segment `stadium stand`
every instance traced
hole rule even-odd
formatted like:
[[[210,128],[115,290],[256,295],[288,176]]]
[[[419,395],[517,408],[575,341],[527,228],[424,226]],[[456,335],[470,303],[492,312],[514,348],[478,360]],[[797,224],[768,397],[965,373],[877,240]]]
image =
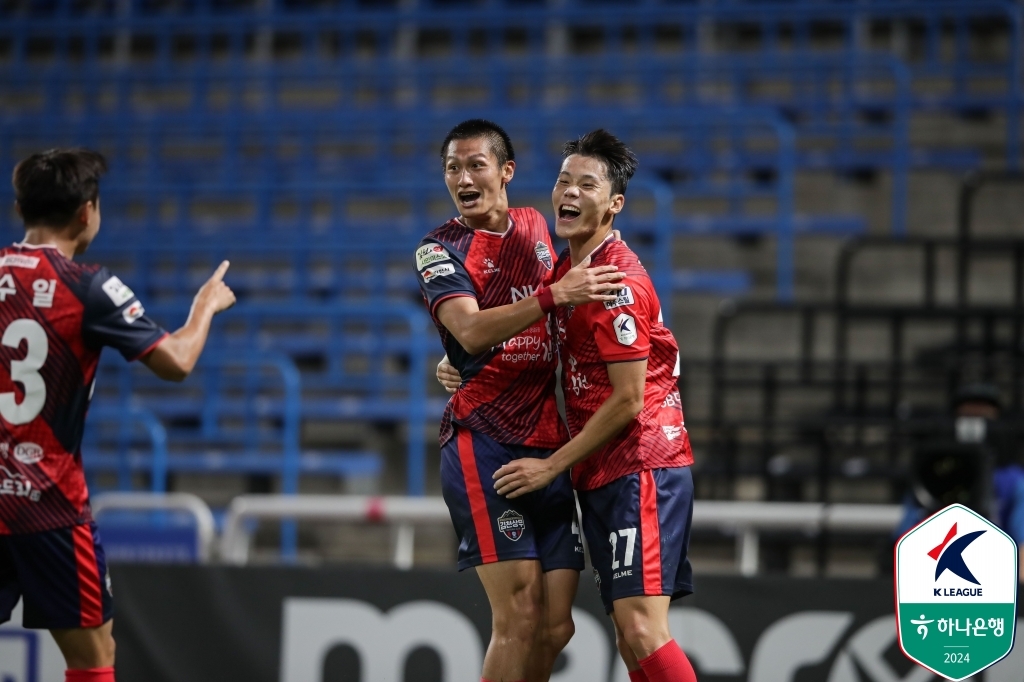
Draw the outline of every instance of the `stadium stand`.
[[[548,210],[546,175],[558,162],[560,141],[593,127],[606,126],[634,145],[643,163],[618,226],[652,271],[677,335],[698,324],[681,316],[696,297],[737,297],[716,311],[705,357],[684,352],[682,385],[702,497],[733,499],[744,481],[756,480],[766,500],[895,501],[906,484],[908,456],[918,434],[935,429],[950,393],[966,378],[999,382],[1015,412],[1020,412],[1024,245],[1014,235],[938,237],[920,209],[944,186],[915,191],[913,182],[977,168],[1017,168],[1020,162],[1021,6],[994,0],[724,0],[405,1],[359,0],[49,2],[27,0],[0,4],[0,161],[8,167],[31,150],[72,143],[99,147],[114,161],[103,191],[104,230],[89,256],[120,273],[161,321],[185,316],[187,298],[221,259],[232,260],[229,282],[242,302],[215,327],[215,341],[234,362],[251,345],[274,360],[269,368],[227,371],[216,359],[183,387],[159,387],[141,371],[103,363],[86,460],[125,489],[145,471],[154,490],[184,471],[276,477],[283,492],[299,491],[299,481],[403,472],[401,488],[416,495],[431,487],[426,461],[443,400],[429,375],[441,350],[422,310],[409,260],[418,238],[452,212],[437,171],[436,146],[449,126],[467,116],[488,116],[506,125],[517,147],[516,199]],[[303,424],[338,421],[397,426],[404,464],[370,444],[327,452],[304,446]],[[971,262],[1000,257],[1015,277],[1005,300],[978,303],[968,296]],[[812,196],[823,177],[875,191],[883,220],[866,218],[848,202]],[[894,300],[878,281],[879,262],[898,263],[908,284]],[[730,252],[720,263],[700,257],[709,239]],[[941,275],[952,257],[955,297]],[[14,229],[15,217],[0,211],[0,227]],[[295,550],[295,531],[285,531],[287,552]],[[159,428],[166,432],[166,475]],[[116,420],[128,405],[133,422]]]

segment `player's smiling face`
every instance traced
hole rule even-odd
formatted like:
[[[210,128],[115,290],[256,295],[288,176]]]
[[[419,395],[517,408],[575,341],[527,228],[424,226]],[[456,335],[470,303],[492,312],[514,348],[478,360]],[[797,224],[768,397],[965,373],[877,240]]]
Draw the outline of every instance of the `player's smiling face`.
[[[621,211],[624,201],[623,194],[613,194],[604,161],[595,157],[572,155],[564,160],[552,194],[552,202],[556,219],[556,234],[563,239],[585,238],[605,229],[610,229],[614,215]]]
[[[516,163],[509,161],[501,167],[486,136],[467,139],[450,141],[445,160],[445,182],[452,198],[461,215],[468,220],[485,218],[494,213],[507,210],[507,197],[503,188],[511,181]]]

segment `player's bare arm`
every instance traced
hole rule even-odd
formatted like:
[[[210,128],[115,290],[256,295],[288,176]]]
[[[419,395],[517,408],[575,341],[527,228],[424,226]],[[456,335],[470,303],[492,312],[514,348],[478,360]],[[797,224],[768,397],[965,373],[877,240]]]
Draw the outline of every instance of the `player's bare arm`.
[[[643,410],[647,365],[647,359],[637,361],[610,363],[606,365],[613,391],[580,432],[565,445],[546,459],[524,458],[508,463],[497,470],[493,476],[498,493],[511,499],[545,487],[557,476],[588,457],[610,441]]]
[[[471,354],[480,353],[511,338],[542,319],[545,314],[538,296],[531,296],[507,305],[481,310],[476,300],[465,295],[448,299],[439,306],[437,312],[438,319],[455,337],[466,351]],[[615,284],[624,278],[615,265],[589,268],[591,259],[587,258],[569,271],[559,282],[553,283],[550,287],[555,305],[580,305],[592,302],[615,300],[620,287]]]
[[[187,321],[180,329],[169,335],[146,356],[140,360],[160,378],[171,381],[182,381],[191,373],[205,345],[213,317],[217,314],[231,307],[236,301],[235,295],[222,279],[229,268],[229,262],[224,260],[210,278],[200,289],[194,299]]]

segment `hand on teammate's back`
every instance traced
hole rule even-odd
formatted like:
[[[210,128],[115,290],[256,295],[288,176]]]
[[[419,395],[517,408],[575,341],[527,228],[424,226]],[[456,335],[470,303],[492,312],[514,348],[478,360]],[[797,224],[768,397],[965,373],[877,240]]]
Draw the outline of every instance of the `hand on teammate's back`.
[[[229,267],[230,263],[224,260],[213,274],[199,290],[194,299],[194,307],[201,307],[210,306],[214,315],[233,306],[236,301],[235,293],[224,283],[223,278]]]
[[[445,355],[437,366],[436,373],[437,379],[449,394],[455,394],[461,385],[461,376],[457,369],[449,362],[447,355]]]
[[[614,264],[590,268],[591,260],[589,256],[573,267],[557,282],[550,286],[556,305],[582,305],[587,303],[616,300],[619,290],[623,287],[618,283],[625,277],[624,273],[617,272],[617,268]]]

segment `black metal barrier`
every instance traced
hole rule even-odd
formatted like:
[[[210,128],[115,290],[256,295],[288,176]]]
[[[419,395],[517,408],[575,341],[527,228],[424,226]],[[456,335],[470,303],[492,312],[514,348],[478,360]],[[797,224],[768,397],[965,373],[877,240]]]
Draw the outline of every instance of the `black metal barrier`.
[[[477,577],[471,572],[335,568],[121,566],[112,569],[119,682],[476,682],[489,634],[489,609]],[[891,580],[755,579],[704,576],[697,581],[697,593],[675,603],[670,615],[673,633],[687,651],[701,679],[793,682],[929,682],[932,678],[903,658],[896,643]],[[629,682],[616,654],[611,630],[589,575],[584,573],[576,601],[576,634],[558,665],[552,682]],[[1024,647],[1018,647],[998,670],[987,672],[986,682],[1024,682]]]

